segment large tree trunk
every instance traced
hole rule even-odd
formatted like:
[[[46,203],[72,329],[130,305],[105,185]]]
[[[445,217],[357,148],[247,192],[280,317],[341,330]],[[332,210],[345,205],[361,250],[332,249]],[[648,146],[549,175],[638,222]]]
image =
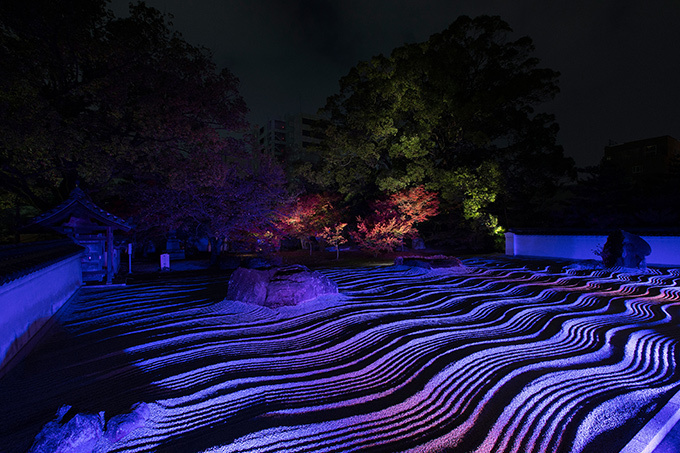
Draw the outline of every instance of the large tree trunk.
[[[14,226],[15,236],[15,243],[18,243],[17,244],[21,242],[20,230],[21,226],[21,213],[20,206],[18,200],[14,202],[16,202],[15,215],[15,222]]]
[[[211,237],[210,240],[211,249],[210,260],[210,267],[218,267],[220,264],[220,260],[221,248],[224,241],[223,238]]]

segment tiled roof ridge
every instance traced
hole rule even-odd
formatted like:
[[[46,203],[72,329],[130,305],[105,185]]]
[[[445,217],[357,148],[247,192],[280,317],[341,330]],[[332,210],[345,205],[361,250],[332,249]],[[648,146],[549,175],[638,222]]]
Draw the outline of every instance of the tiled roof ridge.
[[[129,229],[130,225],[123,219],[103,209],[94,203],[91,199],[80,187],[76,186],[71,192],[68,198],[64,201],[50,210],[35,217],[32,222],[34,224],[39,223],[44,220],[51,217],[73,205],[79,203],[91,211],[121,226]]]
[[[0,286],[23,277],[62,260],[82,252],[85,248],[68,239],[61,239],[57,240],[45,241],[0,246]]]

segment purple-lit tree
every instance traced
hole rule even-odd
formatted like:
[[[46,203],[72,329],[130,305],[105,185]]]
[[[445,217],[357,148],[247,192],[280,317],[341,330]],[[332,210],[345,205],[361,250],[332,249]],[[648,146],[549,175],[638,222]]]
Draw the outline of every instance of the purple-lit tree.
[[[131,5],[129,17],[118,18],[108,9],[106,0],[6,0],[0,3],[0,192],[0,201],[45,209],[67,196],[77,179],[98,202],[116,198],[123,201],[130,198],[140,181],[158,181],[194,153],[218,142],[223,132],[246,129],[246,106],[238,91],[238,79],[226,69],[218,70],[208,50],[188,43],[172,28],[169,17],[143,4]]]
[[[276,209],[286,201],[285,180],[281,169],[266,156],[248,154],[241,148],[241,144],[233,140],[223,140],[217,144],[223,147],[200,150],[193,153],[157,184],[150,185],[143,191],[140,222],[145,228],[156,227],[166,231],[185,230],[196,236],[209,237],[211,245],[211,264],[216,264],[223,242],[232,239],[265,232],[274,229]]]

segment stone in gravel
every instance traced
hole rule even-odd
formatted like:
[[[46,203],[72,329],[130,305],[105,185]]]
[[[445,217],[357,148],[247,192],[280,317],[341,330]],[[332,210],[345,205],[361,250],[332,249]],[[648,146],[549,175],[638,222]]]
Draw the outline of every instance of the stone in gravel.
[[[79,413],[69,418],[69,414],[74,412],[71,406],[65,405],[58,410],[55,419],[47,423],[36,437],[29,453],[89,453],[107,451],[119,441],[135,430],[143,426],[150,414],[150,409],[146,403],[142,402],[133,406],[130,413],[117,415],[105,422],[104,411],[97,414],[85,413]]]
[[[301,265],[294,265],[266,270],[261,270],[242,268],[236,269],[229,282],[227,298],[231,300],[236,300],[272,308],[295,305],[305,301],[314,299],[325,294],[339,293],[336,285],[326,277]]]
[[[125,437],[136,429],[144,425],[150,414],[150,410],[147,404],[143,402],[141,402],[134,405],[130,413],[117,415],[113,417],[106,423],[105,436],[107,440],[114,443]]]
[[[607,240],[600,253],[604,266],[608,268],[616,267],[635,268],[646,269],[646,258],[651,252],[651,246],[642,238],[634,234],[622,230],[618,230],[608,236]]]
[[[103,413],[97,414],[77,414],[64,423],[63,422],[67,411],[60,410],[56,419],[47,423],[36,437],[29,453],[91,453],[103,435],[104,425]]]

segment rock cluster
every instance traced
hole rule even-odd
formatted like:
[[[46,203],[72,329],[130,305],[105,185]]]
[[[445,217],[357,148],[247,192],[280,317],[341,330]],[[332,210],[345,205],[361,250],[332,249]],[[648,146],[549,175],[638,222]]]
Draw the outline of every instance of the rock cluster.
[[[97,414],[87,413],[77,413],[72,416],[73,408],[67,405],[61,407],[58,411],[55,419],[47,423],[36,437],[29,453],[91,453],[101,451],[106,451],[116,443],[138,428],[144,425],[150,414],[150,409],[146,403],[142,402],[133,406],[131,412],[114,416],[106,421],[104,411]]]
[[[227,299],[260,305],[271,308],[294,305],[324,295],[338,292],[337,285],[326,277],[301,265],[293,265],[284,267],[262,270],[243,268],[238,268],[232,275],[229,283]]]
[[[637,268],[646,268],[646,258],[651,252],[651,247],[645,240],[638,236],[622,230],[619,230],[608,236],[607,240],[600,253],[604,266],[608,268],[614,267]]]

